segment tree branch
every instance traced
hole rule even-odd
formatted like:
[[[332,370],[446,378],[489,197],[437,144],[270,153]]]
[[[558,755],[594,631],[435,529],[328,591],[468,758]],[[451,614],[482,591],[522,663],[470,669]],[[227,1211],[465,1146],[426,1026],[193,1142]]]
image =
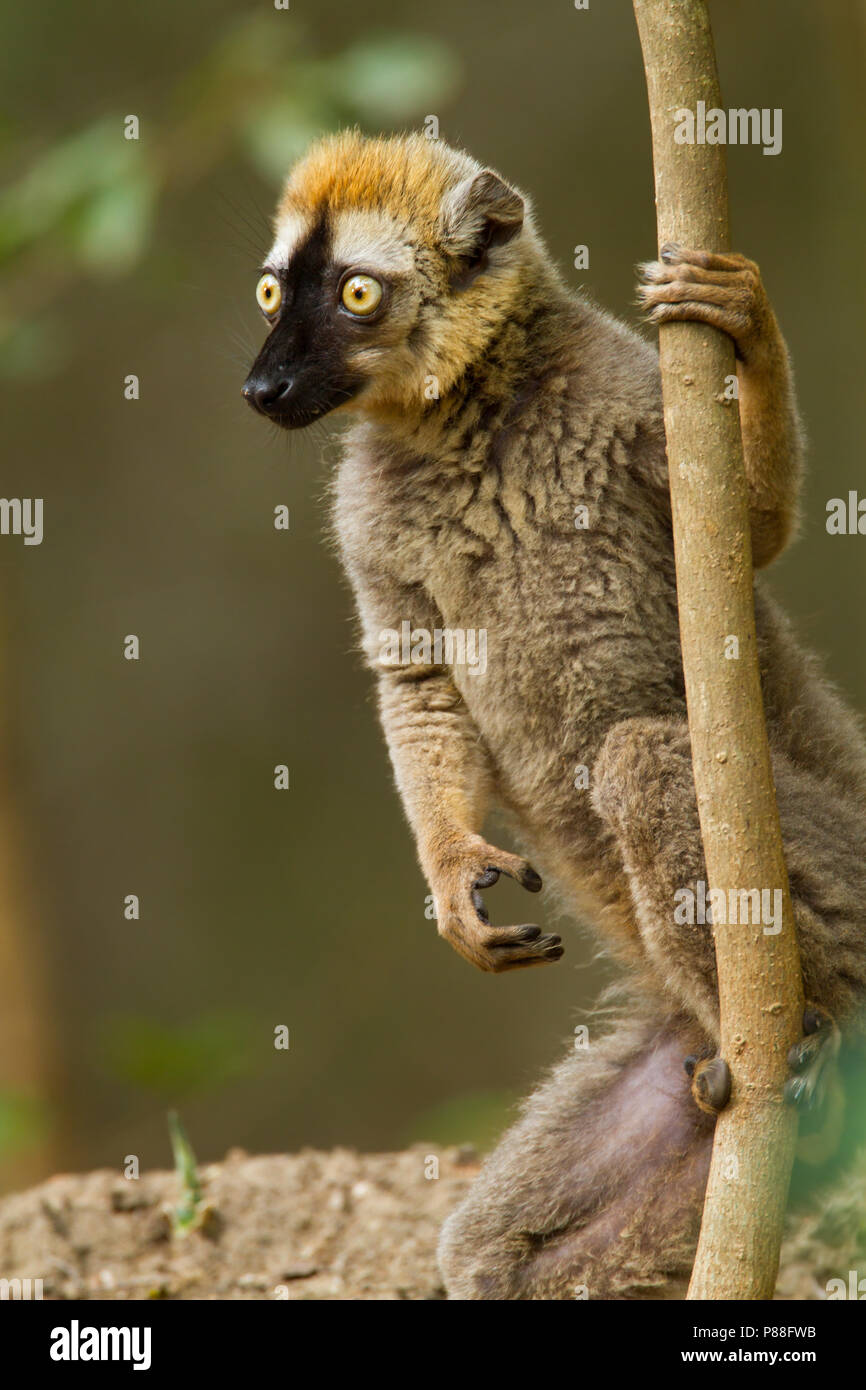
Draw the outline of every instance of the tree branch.
[[[695,323],[673,323],[660,328],[660,356],[674,528],[680,626],[694,773],[710,888],[782,891],[782,931],[769,935],[761,925],[714,925],[721,1017],[721,1051],[732,1071],[732,1099],[717,1121],[701,1234],[688,1297],[692,1299],[771,1299],[776,1279],[783,1218],[796,1138],[797,1116],[782,1098],[788,1048],[801,1036],[803,1004],[800,964],[770,763],[757,658],[748,505],[737,406],[721,394],[736,370],[732,341],[711,327]],[[706,0],[634,0],[649,94],[659,241],[720,252],[730,249],[724,146],[674,143],[677,110],[722,106]],[[728,659],[725,642],[738,638],[739,659]]]

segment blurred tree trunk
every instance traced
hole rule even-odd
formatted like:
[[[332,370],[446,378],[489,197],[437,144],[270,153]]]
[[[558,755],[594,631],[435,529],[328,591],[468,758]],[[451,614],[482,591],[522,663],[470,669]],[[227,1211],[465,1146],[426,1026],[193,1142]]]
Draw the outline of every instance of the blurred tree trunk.
[[[11,774],[7,683],[0,680],[0,1192],[35,1182],[52,1170],[54,1157],[49,1120],[49,1099],[54,1030],[47,1003],[46,972],[42,943],[35,928],[35,904],[29,886],[38,871],[38,861],[24,852],[24,838],[15,809],[14,779]],[[0,651],[10,651],[5,625],[0,623]]]

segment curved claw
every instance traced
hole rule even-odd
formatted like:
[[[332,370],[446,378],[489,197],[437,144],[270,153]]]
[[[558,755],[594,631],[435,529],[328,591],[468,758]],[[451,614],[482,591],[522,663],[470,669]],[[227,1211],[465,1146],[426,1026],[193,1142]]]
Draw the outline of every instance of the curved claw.
[[[472,892],[472,901],[477,915],[481,922],[488,926],[490,920],[488,912],[481,893],[475,888]]]

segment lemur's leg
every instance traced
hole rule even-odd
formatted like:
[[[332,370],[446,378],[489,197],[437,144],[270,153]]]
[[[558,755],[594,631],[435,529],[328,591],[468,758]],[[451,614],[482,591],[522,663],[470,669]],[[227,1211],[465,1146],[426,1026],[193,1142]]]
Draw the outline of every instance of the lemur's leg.
[[[467,1198],[445,1223],[440,1244],[440,1267],[451,1298],[497,1300],[682,1298],[686,1290],[699,1231],[714,1122],[693,1104],[682,1064],[683,1054],[708,1042],[692,1022],[643,1017],[640,1006],[610,1035],[570,1055],[526,1104],[523,1115],[485,1163]]]
[[[718,1037],[717,981],[711,924],[685,921],[686,912],[677,912],[677,890],[690,890],[698,899],[698,885],[706,880],[687,726],[684,721],[638,719],[621,722],[609,732],[593,770],[593,805],[616,837],[629,880],[637,924],[648,955],[669,996],[679,1000],[711,1037]],[[866,847],[861,810],[847,800],[840,787],[794,767],[786,757],[775,755],[773,767],[802,964],[805,994],[811,1006],[803,1025],[810,1041],[792,1055],[792,1067],[800,1073],[802,1095],[821,1090],[820,1075],[839,1045],[832,1019],[853,1019],[866,984]],[[693,1067],[695,1099],[716,1111],[726,1102],[724,1069],[698,1063]],[[727,890],[774,889],[775,885],[717,885]],[[809,1018],[826,1020],[811,1027]]]
[[[639,294],[652,324],[694,320],[712,325],[733,338],[737,356],[738,395],[749,496],[753,558],[755,566],[763,566],[779,554],[793,533],[797,517],[797,495],[801,478],[804,434],[798,415],[788,352],[755,263],[738,254],[719,255],[669,244],[662,248],[661,260],[644,264]]]
[[[709,1038],[718,1037],[718,1011],[715,957],[711,927],[675,921],[676,891],[687,888],[697,895],[697,885],[707,880],[692,770],[690,740],[686,722],[636,719],[620,722],[610,731],[593,768],[591,782],[594,808],[614,833],[628,878],[638,928],[651,961],[668,994],[698,1019]]]

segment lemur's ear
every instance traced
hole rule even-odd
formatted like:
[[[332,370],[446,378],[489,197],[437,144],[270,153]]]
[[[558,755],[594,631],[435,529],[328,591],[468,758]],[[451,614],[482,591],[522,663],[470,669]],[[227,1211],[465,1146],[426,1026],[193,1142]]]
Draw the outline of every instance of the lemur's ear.
[[[443,240],[448,251],[477,265],[491,248],[507,243],[520,231],[524,220],[524,203],[519,194],[489,169],[485,169],[461,181],[447,196],[442,211],[442,228]]]

